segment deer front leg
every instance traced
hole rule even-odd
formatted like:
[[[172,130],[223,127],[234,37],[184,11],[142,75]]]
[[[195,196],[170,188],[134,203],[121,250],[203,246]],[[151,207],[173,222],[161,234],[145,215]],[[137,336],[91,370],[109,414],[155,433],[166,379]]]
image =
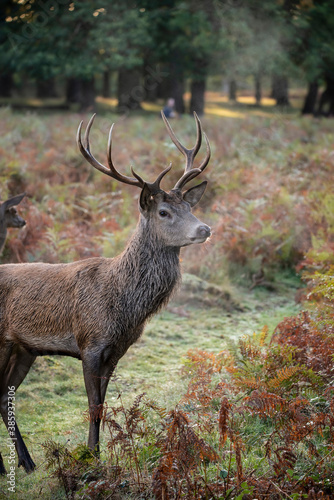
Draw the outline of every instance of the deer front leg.
[[[105,351],[96,355],[92,355],[91,353],[83,357],[83,369],[85,385],[88,398],[90,421],[88,443],[89,448],[98,454],[99,454],[99,436],[101,419],[106,392],[109,380],[116,365],[106,361],[109,357]]]
[[[94,370],[90,367],[88,362],[83,361],[83,371],[86,390],[88,398],[90,420],[89,429],[88,446],[95,452],[99,453],[98,442],[99,444],[99,435],[100,421],[99,412],[102,407],[101,382],[99,374]]]

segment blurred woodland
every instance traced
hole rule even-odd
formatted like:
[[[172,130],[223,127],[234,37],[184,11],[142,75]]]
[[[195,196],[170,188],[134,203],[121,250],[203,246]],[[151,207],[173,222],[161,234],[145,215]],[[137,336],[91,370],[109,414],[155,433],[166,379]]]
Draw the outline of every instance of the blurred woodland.
[[[278,105],[289,106],[289,82],[296,81],[307,90],[302,112],[333,114],[334,100],[334,44],[332,34],[334,30],[334,10],[332,1],[292,0],[207,0],[129,1],[106,0],[102,5],[91,0],[2,0],[0,8],[0,98],[27,97],[58,99],[55,104],[66,109],[74,105],[80,110],[95,108],[95,96],[116,99],[118,112],[141,109],[141,102],[174,97],[178,114],[194,110],[199,114],[203,114],[205,90],[226,90],[231,101],[237,99],[237,89],[252,88],[256,104],[261,104],[263,85],[271,87],[271,95]],[[184,98],[185,90],[191,93],[188,110]],[[317,103],[318,88],[323,85],[325,89]]]

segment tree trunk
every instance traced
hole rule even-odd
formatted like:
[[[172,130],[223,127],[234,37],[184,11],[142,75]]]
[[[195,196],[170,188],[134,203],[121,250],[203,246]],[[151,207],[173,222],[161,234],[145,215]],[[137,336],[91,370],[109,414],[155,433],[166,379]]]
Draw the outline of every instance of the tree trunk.
[[[171,65],[162,63],[158,67],[159,71],[162,76],[158,79],[152,80],[152,82],[156,80],[157,86],[156,84],[157,99],[161,99],[166,100],[171,97],[172,93],[172,84]],[[148,69],[146,66],[145,73]]]
[[[12,74],[8,73],[0,75],[0,97],[11,97],[13,85],[13,79]]]
[[[55,82],[54,78],[49,78],[51,79],[43,80],[38,80],[36,83],[36,93],[38,98],[50,98],[57,97],[57,95],[55,87]]]
[[[69,104],[75,103],[79,103],[81,98],[81,82],[82,81],[77,78],[68,78],[66,86],[66,102]]]
[[[312,81],[314,82],[309,83],[308,90],[308,92],[305,98],[304,105],[302,110],[302,114],[313,114],[315,111],[315,107],[317,99],[319,85],[317,81]]]
[[[237,87],[236,82],[234,79],[229,82],[229,101],[236,101],[237,99]]]
[[[171,89],[171,96],[175,101],[175,111],[180,114],[183,114],[185,111],[185,107],[183,95],[184,95],[184,66],[182,57],[177,50],[173,50],[171,62],[170,67]]]
[[[159,84],[166,79],[158,75],[156,77],[155,73],[158,66],[156,64],[152,64],[150,61],[146,60],[144,63],[143,74],[143,83],[145,91],[145,100],[151,102],[156,102],[158,96],[159,88]],[[167,96],[163,96],[166,100],[169,96],[169,91]]]
[[[171,97],[172,91],[171,92],[172,84],[171,78],[167,77],[169,78],[165,78],[162,82],[158,84],[157,91],[157,98],[160,99],[166,100]]]
[[[163,79],[159,84],[157,88],[157,98],[166,101],[170,98],[174,98],[175,102],[175,111],[179,114],[183,114],[185,111],[185,107],[183,95],[184,95],[184,85],[183,74],[176,73],[169,70],[168,76]]]
[[[259,74],[255,74],[254,79],[255,77],[255,95],[256,105],[260,106],[261,105],[262,93],[261,82],[261,78]]]
[[[124,68],[119,70],[118,77],[118,85],[117,92],[118,104],[117,111],[120,113],[127,113],[130,111],[137,110],[141,109],[141,103],[145,96],[145,91],[144,87],[141,83],[140,78],[140,72],[136,69],[129,70]]]
[[[272,85],[272,96],[276,101],[276,105],[279,106],[290,106],[288,94],[288,80],[286,76],[279,75],[275,75],[273,76]]]
[[[103,76],[102,95],[104,98],[108,98],[111,96],[110,89],[110,71],[104,71]]]
[[[175,101],[175,111],[180,114],[183,114],[185,111],[185,107],[183,95],[184,95],[184,84],[183,79],[177,80],[176,78],[173,82],[172,86],[171,97],[173,97]]]
[[[198,115],[204,115],[205,96],[206,80],[192,80],[191,85],[191,92],[190,111],[191,114],[194,110]]]
[[[67,82],[66,95],[66,100],[67,104],[79,104],[79,111],[93,111],[95,108],[95,86],[94,77],[88,80],[84,80],[79,78],[69,78]]]
[[[322,93],[320,97],[319,106],[318,105],[317,115],[321,116],[321,115],[329,117],[334,115],[334,75],[325,75],[326,89]]]
[[[82,80],[81,87],[81,92],[80,111],[94,111],[95,109],[95,95],[96,97],[95,88],[95,83],[94,78],[92,78],[88,80]]]

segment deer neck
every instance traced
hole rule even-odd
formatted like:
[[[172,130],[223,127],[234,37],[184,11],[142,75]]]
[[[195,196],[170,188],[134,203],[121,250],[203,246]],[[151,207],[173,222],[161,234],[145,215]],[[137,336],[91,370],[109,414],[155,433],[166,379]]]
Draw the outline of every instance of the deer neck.
[[[123,300],[130,300],[136,307],[140,316],[144,315],[147,317],[154,313],[167,303],[174,290],[177,288],[181,278],[179,257],[180,251],[180,247],[167,247],[159,241],[155,234],[151,232],[147,226],[148,224],[141,216],[135,233],[129,242],[125,250],[120,256],[117,264],[118,270],[118,274],[121,278],[123,283],[122,289],[126,291],[127,298],[123,297]]]

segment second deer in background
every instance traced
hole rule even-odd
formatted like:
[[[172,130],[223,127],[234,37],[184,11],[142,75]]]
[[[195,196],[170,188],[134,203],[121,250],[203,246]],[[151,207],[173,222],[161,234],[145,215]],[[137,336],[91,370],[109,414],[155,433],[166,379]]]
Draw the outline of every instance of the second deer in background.
[[[22,228],[27,222],[17,213],[16,206],[21,202],[25,195],[25,193],[10,198],[2,203],[0,201],[0,256],[5,244],[7,233],[7,228]]]

